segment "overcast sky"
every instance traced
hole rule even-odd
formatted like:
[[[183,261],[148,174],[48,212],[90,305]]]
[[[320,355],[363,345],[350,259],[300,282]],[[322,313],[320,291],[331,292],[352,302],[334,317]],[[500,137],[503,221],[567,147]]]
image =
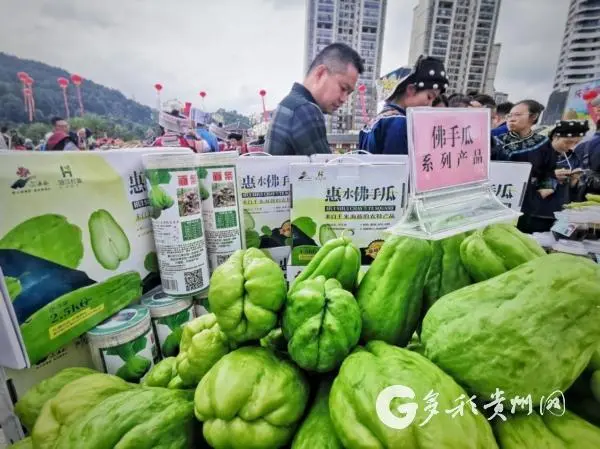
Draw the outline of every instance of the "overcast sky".
[[[205,103],[209,111],[222,107],[248,113],[260,111],[259,89],[267,89],[267,107],[273,107],[302,76],[305,27],[305,0],[179,0],[170,2],[158,0],[105,0],[101,2],[82,0],[2,0],[2,25],[0,29],[0,50],[20,57],[38,60],[77,73],[98,83],[121,90],[125,95],[150,105],[155,105],[154,83],[163,83],[163,100],[174,98],[197,103],[201,89],[207,92]],[[569,0],[503,0],[495,42],[503,43],[496,80],[496,89],[509,93],[512,101],[531,96],[545,104],[551,91],[568,9]],[[412,9],[418,0],[388,0],[382,69],[382,75],[407,63],[412,19]]]

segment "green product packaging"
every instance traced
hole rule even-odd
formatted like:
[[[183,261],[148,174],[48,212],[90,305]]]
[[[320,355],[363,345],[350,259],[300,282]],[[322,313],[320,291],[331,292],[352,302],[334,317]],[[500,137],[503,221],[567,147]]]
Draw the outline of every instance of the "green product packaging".
[[[274,157],[267,155],[254,156],[254,152],[238,159],[237,166],[243,212],[242,218],[244,224],[245,248],[259,248],[281,266],[285,274],[291,249],[292,237],[292,229],[290,219],[291,193],[291,185],[289,175],[289,167],[291,163],[309,163],[309,158],[305,156],[282,156]]]
[[[311,164],[290,164],[289,173],[292,186],[291,219],[292,247],[287,276],[289,283],[307,266],[321,247],[330,240],[344,236],[350,238],[361,254],[361,271],[366,271],[375,258],[385,238],[384,232],[401,218],[405,207],[407,192],[408,170],[404,158],[379,158],[352,155],[340,157],[321,162],[316,157]]]
[[[196,168],[200,185],[200,190],[202,201],[202,211],[210,271],[211,273],[231,256],[234,252],[243,248],[244,244],[244,233],[236,163],[238,158],[237,152],[221,152],[217,153],[205,153],[196,155]]]
[[[183,330],[183,326],[194,318],[194,311],[192,298],[184,299],[174,298],[167,295],[159,287],[142,299],[141,303],[150,311],[152,325],[162,358],[174,357],[178,355]]]
[[[87,333],[92,359],[97,370],[120,377],[128,382],[139,383],[143,380],[152,367],[158,360],[158,352],[156,347],[154,335],[152,331],[150,313],[146,306],[131,306],[120,311],[109,319]]]
[[[166,294],[176,297],[186,297],[194,295],[207,287],[209,280],[209,270],[207,250],[207,238],[203,216],[202,191],[202,182],[195,168],[195,154],[191,153],[186,155],[170,154],[147,154],[143,160],[145,169],[149,200],[152,217],[152,224],[162,287]]]
[[[50,354],[60,350],[120,310],[139,299],[143,293],[159,284],[158,266],[150,218],[151,213],[142,160],[143,154],[182,153],[182,150],[139,148],[90,152],[0,152],[0,259],[0,287],[6,308],[1,308],[4,322],[13,326],[2,326],[0,337],[5,343],[0,349],[0,361],[3,366],[18,369],[34,366]]]

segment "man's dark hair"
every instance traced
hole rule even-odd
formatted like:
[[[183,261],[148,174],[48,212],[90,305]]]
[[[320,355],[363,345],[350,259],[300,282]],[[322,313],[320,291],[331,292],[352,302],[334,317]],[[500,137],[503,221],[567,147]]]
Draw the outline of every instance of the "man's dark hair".
[[[62,117],[54,116],[56,117],[52,117],[51,122],[52,126],[56,126],[56,123],[64,120]]]
[[[348,64],[352,64],[361,75],[364,71],[364,67],[363,60],[357,52],[348,45],[341,43],[333,43],[322,50],[315,58],[312,62],[309,68],[308,73],[312,72],[318,65],[325,65],[330,72],[339,73],[343,73],[346,71]]]
[[[537,124],[541,115],[541,114],[545,108],[543,105],[536,101],[531,99],[528,99],[520,101],[513,106],[516,106],[522,104],[526,105],[531,115],[536,115],[536,120],[535,118],[534,124]]]
[[[480,94],[479,93],[479,92],[475,90],[469,90],[471,91],[467,91],[466,95],[470,97],[474,97]]]
[[[513,108],[514,104],[510,102],[506,102],[498,104],[496,110],[498,114],[503,116],[508,114],[512,108]]]
[[[494,99],[489,95],[483,94],[479,94],[473,97],[473,101],[475,101],[481,104],[482,106],[490,108],[494,108],[496,107],[496,103]]]
[[[2,132],[3,134],[8,132],[8,127],[6,126],[2,126],[0,130],[1,134]]]
[[[455,95],[451,96],[448,100],[449,106],[451,108],[465,108],[470,107],[472,99],[471,97],[465,95],[457,94],[459,95]]]

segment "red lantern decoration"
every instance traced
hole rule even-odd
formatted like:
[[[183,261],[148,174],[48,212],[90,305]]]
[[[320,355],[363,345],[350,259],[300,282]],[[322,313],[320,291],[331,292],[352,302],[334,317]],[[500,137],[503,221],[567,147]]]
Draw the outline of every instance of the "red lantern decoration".
[[[80,75],[74,74],[72,74],[70,78],[71,78],[72,83],[77,86],[82,84],[83,79]]]
[[[17,75],[18,79],[22,82],[25,83],[25,79],[26,81],[29,77],[29,75],[25,72],[18,72]]]
[[[163,88],[162,84],[158,83],[157,82],[154,86],[154,87],[159,93]]]
[[[202,91],[198,94],[200,95],[203,100],[206,96],[207,95],[205,91]]]
[[[266,106],[265,97],[267,93],[266,90],[262,89],[260,91],[259,89],[259,94],[261,97],[263,112],[263,118],[264,122],[267,122],[268,120],[268,116]]]
[[[81,91],[81,85],[83,81],[83,79],[80,75],[76,74],[72,74],[70,77],[73,84],[75,85],[79,104],[80,110],[80,115],[83,116],[84,114],[84,110]]]
[[[366,85],[363,84],[359,86],[358,91],[362,93],[366,92]]]
[[[69,85],[69,81],[67,78],[63,77],[60,77],[56,79],[60,87],[64,89]]]
[[[62,89],[66,115],[67,119],[71,118],[70,117],[70,114],[67,97],[67,88],[69,84],[69,80],[67,78],[63,77],[58,77],[57,81],[59,85]]]

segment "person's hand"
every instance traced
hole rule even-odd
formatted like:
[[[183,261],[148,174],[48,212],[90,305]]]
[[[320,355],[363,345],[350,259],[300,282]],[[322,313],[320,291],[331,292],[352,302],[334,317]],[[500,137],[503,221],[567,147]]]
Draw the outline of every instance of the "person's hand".
[[[554,193],[554,190],[552,189],[539,189],[538,192],[543,200],[544,199],[545,199]]]
[[[571,174],[570,183],[571,187],[575,187],[579,182],[582,174],[583,174],[583,170],[581,169],[576,169],[571,172]]]
[[[571,173],[571,171],[567,169],[557,169],[556,168],[555,173],[556,178],[559,183],[564,183],[568,178]]]

